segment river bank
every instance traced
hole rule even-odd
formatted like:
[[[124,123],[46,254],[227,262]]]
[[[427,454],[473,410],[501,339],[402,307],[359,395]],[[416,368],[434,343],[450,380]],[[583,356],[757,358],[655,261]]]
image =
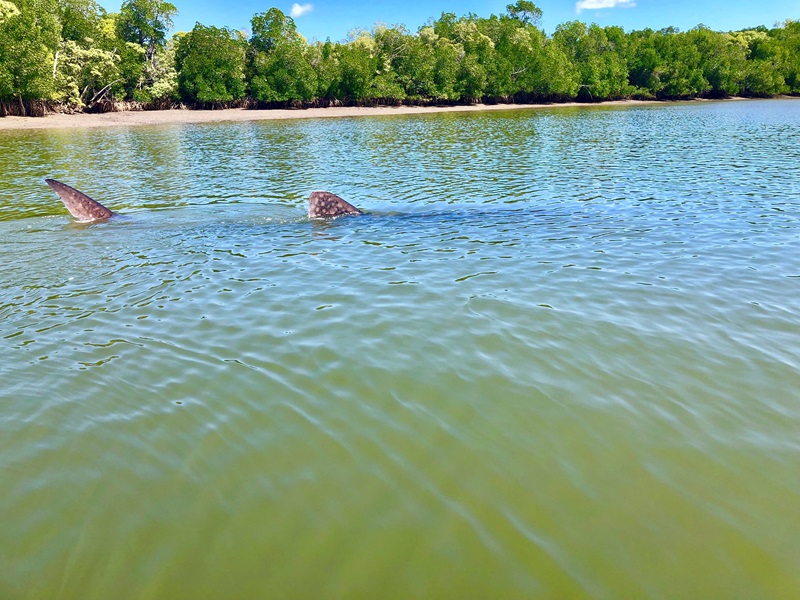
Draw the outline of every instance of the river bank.
[[[43,117],[25,117],[9,116],[0,118],[0,130],[47,129],[63,129],[105,127],[180,124],[321,118],[335,118],[457,112],[493,111],[498,110],[525,110],[568,107],[579,107],[598,106],[594,104],[570,102],[566,103],[536,104],[481,104],[457,106],[391,106],[369,107],[340,107],[297,109],[279,109],[257,110],[243,109],[138,111],[102,113],[50,114]],[[659,104],[663,101],[635,100],[620,100],[599,103],[605,106],[616,106]]]

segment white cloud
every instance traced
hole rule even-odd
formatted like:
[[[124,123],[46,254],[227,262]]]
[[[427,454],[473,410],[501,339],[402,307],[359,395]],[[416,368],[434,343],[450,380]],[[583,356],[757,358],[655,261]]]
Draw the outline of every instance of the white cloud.
[[[621,7],[635,7],[636,5],[635,0],[579,0],[576,4],[576,11],[579,15],[583,10],[602,9]]]
[[[313,5],[309,3],[302,4],[294,3],[291,8],[290,13],[293,18],[297,18],[313,10]]]

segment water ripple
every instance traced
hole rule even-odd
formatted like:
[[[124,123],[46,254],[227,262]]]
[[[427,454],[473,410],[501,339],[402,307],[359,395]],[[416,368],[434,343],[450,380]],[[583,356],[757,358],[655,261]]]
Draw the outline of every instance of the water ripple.
[[[594,108],[431,116],[59,132],[3,133],[0,147],[5,183],[0,196],[0,363],[4,485],[0,557],[13,567],[0,580],[0,594],[12,597],[108,597],[125,588],[132,597],[207,597],[216,588],[255,598],[268,585],[277,595],[410,597],[446,590],[451,597],[785,596],[797,587],[798,425],[800,282],[800,178],[785,163],[797,155],[799,123],[795,102],[692,103],[629,109]],[[126,214],[126,219],[75,227],[40,179],[60,176]],[[303,214],[309,191],[329,188],[369,211],[363,218],[311,223]]]

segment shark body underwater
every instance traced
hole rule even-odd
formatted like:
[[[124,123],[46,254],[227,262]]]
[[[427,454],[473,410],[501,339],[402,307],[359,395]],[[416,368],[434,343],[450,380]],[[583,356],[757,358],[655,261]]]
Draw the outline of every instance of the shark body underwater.
[[[115,216],[115,213],[79,190],[54,179],[45,179],[48,186],[56,193],[72,216],[79,222],[88,222],[105,220]],[[308,217],[312,219],[331,218],[349,215],[363,215],[363,212],[333,193],[322,191],[316,191],[311,193],[308,199]]]

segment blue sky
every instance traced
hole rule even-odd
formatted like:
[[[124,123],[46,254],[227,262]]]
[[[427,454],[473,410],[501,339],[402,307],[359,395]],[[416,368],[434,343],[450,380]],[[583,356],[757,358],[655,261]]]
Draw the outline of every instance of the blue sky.
[[[344,39],[353,28],[370,28],[379,21],[389,24],[404,24],[411,32],[415,31],[432,17],[436,19],[444,12],[452,12],[460,16],[470,12],[483,16],[503,13],[510,0],[348,0],[344,1],[326,0],[224,0],[171,0],[180,12],[175,19],[175,31],[189,31],[197,20],[202,24],[248,30],[251,17],[274,6],[288,14],[294,13],[298,31],[310,41],[330,39],[335,42]],[[542,26],[550,34],[558,24],[575,19],[604,26],[617,24],[627,30],[649,27],[655,29],[672,26],[687,30],[701,23],[715,30],[725,31],[760,25],[772,26],[787,19],[800,20],[800,0],[533,0],[543,11]],[[99,0],[108,11],[118,11],[122,0]]]

